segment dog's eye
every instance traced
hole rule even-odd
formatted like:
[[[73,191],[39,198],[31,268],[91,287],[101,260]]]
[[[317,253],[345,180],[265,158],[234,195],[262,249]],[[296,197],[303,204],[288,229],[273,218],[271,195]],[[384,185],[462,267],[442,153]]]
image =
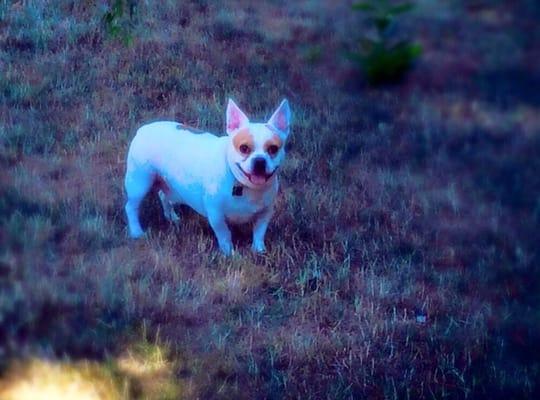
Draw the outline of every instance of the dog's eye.
[[[277,154],[278,150],[279,152],[279,147],[276,145],[269,145],[267,149],[268,154],[272,156],[276,154]]]
[[[249,154],[251,151],[250,146],[246,144],[241,144],[239,147],[240,152],[243,154]]]

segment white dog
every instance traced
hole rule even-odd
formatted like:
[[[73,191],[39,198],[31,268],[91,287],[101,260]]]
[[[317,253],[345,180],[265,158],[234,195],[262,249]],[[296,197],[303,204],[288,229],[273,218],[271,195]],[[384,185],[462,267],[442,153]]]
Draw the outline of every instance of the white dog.
[[[265,252],[264,238],[273,210],[273,203],[278,190],[278,178],[276,172],[285,155],[284,146],[289,133],[291,115],[288,101],[284,99],[267,123],[252,123],[233,101],[229,99],[226,112],[226,136],[219,137],[209,133],[197,133],[180,123],[165,121],[151,123],[141,127],[132,141],[128,152],[125,185],[128,200],[125,206],[131,238],[140,238],[143,234],[138,215],[140,203],[155,182],[160,186],[159,195],[165,216],[169,221],[178,222],[179,218],[172,207],[174,203],[186,204],[207,218],[217,238],[220,250],[228,256],[232,250],[231,234],[227,224],[253,222],[253,238],[252,251]]]

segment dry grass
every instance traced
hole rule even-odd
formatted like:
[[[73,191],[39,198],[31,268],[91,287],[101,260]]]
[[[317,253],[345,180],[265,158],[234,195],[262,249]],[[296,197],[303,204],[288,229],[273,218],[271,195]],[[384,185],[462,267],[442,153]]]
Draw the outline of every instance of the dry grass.
[[[465,1],[433,9],[429,2],[419,1],[420,7],[401,28],[417,34],[424,48],[423,58],[405,82],[391,87],[369,88],[340,54],[364,25],[344,6],[322,2],[231,2],[225,5],[200,0],[187,4],[138,2],[133,17],[122,16],[120,37],[109,35],[102,19],[109,5],[90,2],[32,0],[15,2],[0,1],[0,368],[0,394],[25,384],[36,374],[36,385],[51,374],[90,393],[98,382],[106,381],[110,391],[92,398],[277,398],[332,399],[365,398],[528,398],[538,392],[539,370],[538,225],[540,221],[539,120],[538,74],[527,61],[540,56],[529,33],[537,32],[538,7],[531,2],[467,6]],[[256,256],[249,253],[249,228],[235,230],[237,254],[228,260],[219,255],[208,223],[185,208],[179,228],[166,224],[155,195],[144,201],[142,220],[149,230],[149,238],[134,243],[126,238],[122,181],[127,145],[136,128],[151,119],[173,119],[221,133],[226,97],[233,96],[253,118],[264,119],[284,95],[290,99],[295,117],[276,215],[267,234],[268,255]]]

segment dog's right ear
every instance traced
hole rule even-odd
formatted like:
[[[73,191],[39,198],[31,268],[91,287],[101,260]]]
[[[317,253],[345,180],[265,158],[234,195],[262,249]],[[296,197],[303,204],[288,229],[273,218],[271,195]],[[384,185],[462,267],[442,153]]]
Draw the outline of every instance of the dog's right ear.
[[[233,100],[229,98],[226,111],[226,131],[228,135],[232,135],[235,132],[240,128],[247,125],[249,121],[248,117],[243,113]]]

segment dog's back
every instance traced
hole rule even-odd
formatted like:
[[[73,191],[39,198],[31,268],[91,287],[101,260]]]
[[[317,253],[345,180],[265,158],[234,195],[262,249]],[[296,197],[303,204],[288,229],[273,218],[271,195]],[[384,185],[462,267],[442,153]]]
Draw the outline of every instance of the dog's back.
[[[143,164],[148,162],[158,167],[163,163],[171,161],[176,165],[179,163],[186,162],[196,164],[200,159],[197,149],[205,149],[206,152],[216,145],[219,140],[215,135],[208,133],[193,133],[193,131],[176,122],[168,121],[159,121],[147,124],[139,128],[131,143],[128,153],[128,170],[131,163]]]
[[[136,216],[141,201],[156,180],[161,181],[164,194],[170,195],[170,201],[188,204],[197,211],[204,215],[204,208],[202,202],[202,194],[208,189],[203,186],[212,185],[216,186],[220,176],[225,169],[225,147],[229,137],[218,137],[209,133],[195,133],[181,124],[170,121],[158,121],[143,126],[139,128],[129,147],[125,180],[125,187],[128,197],[126,212],[130,221],[130,233],[132,237],[138,237],[143,234]]]

